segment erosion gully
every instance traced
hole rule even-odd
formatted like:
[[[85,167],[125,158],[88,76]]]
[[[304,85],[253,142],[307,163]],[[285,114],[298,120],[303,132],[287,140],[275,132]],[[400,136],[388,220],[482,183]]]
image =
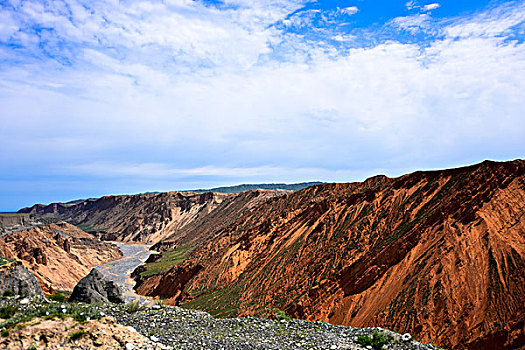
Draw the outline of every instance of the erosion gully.
[[[117,246],[122,252],[124,256],[120,259],[97,267],[97,269],[105,275],[109,279],[113,281],[121,288],[126,302],[138,301],[143,305],[148,305],[154,302],[135,293],[133,289],[135,282],[129,275],[140,265],[144,263],[151,253],[149,250],[150,245],[128,244],[113,242],[107,242]]]

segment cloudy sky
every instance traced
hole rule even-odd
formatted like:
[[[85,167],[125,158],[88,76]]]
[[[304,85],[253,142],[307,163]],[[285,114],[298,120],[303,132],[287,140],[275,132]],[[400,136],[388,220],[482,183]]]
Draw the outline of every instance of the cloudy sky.
[[[104,0],[0,0],[0,211],[15,210],[28,205],[112,194],[199,188],[242,183],[293,182],[313,180],[350,182],[380,173],[395,176],[418,169],[432,169],[471,164],[485,159],[506,160],[525,157],[525,1],[451,0],[436,1],[356,0],[305,1],[299,0],[166,0],[162,1]]]

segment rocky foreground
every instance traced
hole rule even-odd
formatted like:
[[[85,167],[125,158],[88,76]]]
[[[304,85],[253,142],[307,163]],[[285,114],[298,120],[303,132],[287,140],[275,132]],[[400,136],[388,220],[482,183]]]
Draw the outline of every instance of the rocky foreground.
[[[327,323],[303,321],[283,318],[274,320],[254,318],[214,319],[208,313],[180,308],[156,305],[150,308],[141,307],[137,304],[96,304],[68,303],[52,301],[47,302],[39,298],[32,299],[16,297],[9,297],[0,301],[0,349],[50,349],[90,349],[94,348],[131,349],[439,349],[435,346],[422,344],[413,340],[408,334],[402,335],[379,328],[369,328],[363,329],[341,326],[335,326]]]

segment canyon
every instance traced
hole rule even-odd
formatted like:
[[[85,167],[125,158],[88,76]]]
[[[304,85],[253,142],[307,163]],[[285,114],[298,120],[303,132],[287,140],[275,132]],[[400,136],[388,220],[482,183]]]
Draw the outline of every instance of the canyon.
[[[379,175],[362,182],[314,185],[297,191],[280,189],[247,191],[239,193],[218,193],[174,192],[116,196],[24,208],[19,212],[51,220],[65,220],[104,240],[146,244],[161,253],[153,256],[133,273],[137,294],[165,299],[168,304],[204,310],[218,317],[254,316],[273,316],[278,309],[295,318],[358,327],[385,327],[400,333],[408,332],[418,340],[453,349],[522,348],[525,344],[525,277],[522,271],[525,267],[525,160],[506,162],[487,161],[475,165],[453,169],[416,172],[396,178]]]
[[[320,185],[263,199],[251,209],[235,215],[227,225],[216,224],[222,216],[207,223],[216,230],[207,230],[206,237],[180,262],[165,272],[151,276],[137,275],[137,291],[142,294],[167,298],[170,304],[205,310],[217,316],[267,315],[277,307],[293,317],[359,327],[383,326],[402,333],[409,332],[419,340],[450,348],[516,348],[525,345],[524,321],[525,275],[525,161],[517,160],[503,163],[487,161],[473,166],[439,171],[421,171],[396,178],[377,176],[360,183]]]

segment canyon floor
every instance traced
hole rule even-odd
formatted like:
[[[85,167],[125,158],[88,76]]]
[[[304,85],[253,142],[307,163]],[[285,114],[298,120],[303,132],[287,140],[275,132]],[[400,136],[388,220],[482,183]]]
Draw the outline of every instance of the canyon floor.
[[[123,293],[126,302],[130,302],[137,301],[142,304],[147,304],[151,303],[150,300],[135,293],[133,289],[135,282],[130,276],[130,275],[136,268],[144,263],[151,253],[148,245],[132,244],[126,244],[115,242],[110,243],[117,245],[122,253],[122,257],[121,259],[96,267],[101,272],[110,280],[116,283]]]

